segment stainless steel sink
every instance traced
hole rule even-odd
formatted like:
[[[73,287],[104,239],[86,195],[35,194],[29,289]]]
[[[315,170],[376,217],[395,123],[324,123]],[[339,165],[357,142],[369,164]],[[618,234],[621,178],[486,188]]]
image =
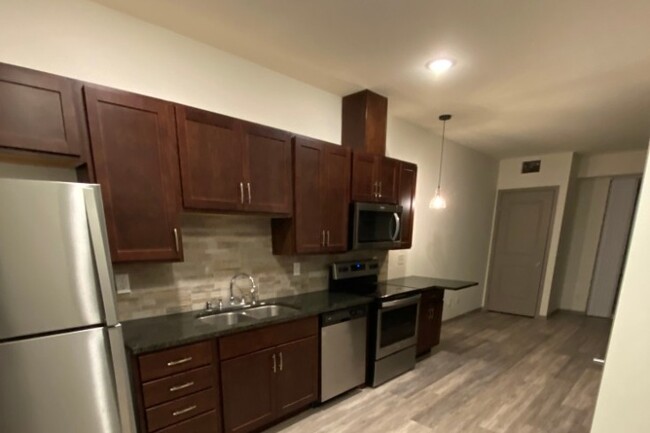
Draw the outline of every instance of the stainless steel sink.
[[[266,305],[251,307],[244,310],[243,313],[247,316],[251,317],[255,319],[262,319],[266,318],[275,317],[284,314],[291,314],[300,310],[293,307],[282,305],[272,304],[270,305]]]
[[[231,326],[239,323],[255,321],[257,319],[250,317],[242,311],[237,311],[235,312],[224,312],[207,315],[203,315],[198,317],[198,321],[199,320],[207,324],[219,326]]]

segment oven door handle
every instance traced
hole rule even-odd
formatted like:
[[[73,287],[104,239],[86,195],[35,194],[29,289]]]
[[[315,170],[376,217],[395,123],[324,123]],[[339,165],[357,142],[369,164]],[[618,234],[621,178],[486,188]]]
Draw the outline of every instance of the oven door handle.
[[[384,302],[381,303],[381,309],[386,310],[393,309],[409,305],[416,304],[419,302],[421,295],[417,294],[419,295],[414,295],[407,298]]]
[[[391,237],[392,241],[397,241],[399,236],[400,230],[400,218],[397,212],[393,212],[393,218],[395,222],[395,230]]]

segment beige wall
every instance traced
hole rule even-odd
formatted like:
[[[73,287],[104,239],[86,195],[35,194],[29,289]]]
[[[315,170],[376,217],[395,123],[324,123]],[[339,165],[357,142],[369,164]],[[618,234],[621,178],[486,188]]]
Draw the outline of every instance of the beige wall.
[[[341,112],[341,100],[339,96],[326,92],[209,46],[89,1],[79,0],[21,0],[0,2],[0,61],[62,75],[186,104],[327,140],[340,144]]]
[[[497,186],[498,190],[540,187],[547,186],[558,186],[558,192],[551,239],[549,247],[547,263],[539,312],[540,316],[546,316],[549,312],[553,282],[561,230],[572,169],[574,156],[573,152],[550,154],[500,160]],[[541,159],[541,169],[539,173],[521,174],[522,161]]]
[[[650,432],[650,375],[647,370],[650,365],[650,339],[647,335],[650,325],[650,315],[647,310],[650,303],[650,292],[647,287],[649,274],[648,261],[650,254],[650,186],[646,178],[641,190],[636,219],[632,234],[628,258],[623,277],[620,295],[615,317],[592,428],[592,433],[609,433],[613,432],[640,433]]]
[[[591,177],[616,176],[638,174],[643,173],[647,156],[647,150],[634,150],[636,151],[615,152],[581,156],[577,156],[578,168],[577,176],[580,178]]]
[[[480,153],[450,142],[446,142],[442,175],[442,191],[447,200],[447,210],[432,210],[427,207],[437,185],[441,138],[421,128],[395,118],[390,118],[388,125],[387,152],[389,156],[418,163],[418,174],[416,190],[416,206],[413,247],[409,250],[389,252],[389,275],[394,276],[407,274],[479,281],[479,286],[458,292],[447,292],[445,297],[444,320],[481,307],[487,261],[497,176],[497,161]],[[448,126],[449,136],[453,136],[453,120]],[[399,265],[400,257],[405,265]]]

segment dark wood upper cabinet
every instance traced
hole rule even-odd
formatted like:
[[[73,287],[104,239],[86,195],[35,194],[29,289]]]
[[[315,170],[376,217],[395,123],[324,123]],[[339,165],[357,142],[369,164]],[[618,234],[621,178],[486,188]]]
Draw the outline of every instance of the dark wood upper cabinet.
[[[244,121],[242,129],[245,148],[246,162],[244,166],[245,188],[245,207],[247,211],[290,215],[292,210],[292,194],[291,181],[292,175],[291,152],[291,136],[288,132]]]
[[[324,193],[323,212],[323,226],[326,231],[326,251],[331,252],[343,252],[348,249],[349,207],[351,172],[351,152],[348,148],[327,144],[324,148],[324,160],[321,185]]]
[[[305,339],[278,346],[276,350],[278,354],[278,372],[276,376],[276,417],[282,417],[298,410],[317,400],[318,386],[318,340],[316,335]]]
[[[400,162],[399,181],[399,203],[402,207],[402,231],[400,248],[410,248],[412,245],[412,240],[414,217],[414,203],[416,187],[417,173],[417,165],[406,162]]]
[[[94,86],[86,86],[84,89],[96,180],[101,186],[112,258],[114,262],[145,261],[155,260],[166,261],[182,260],[183,255],[179,219],[181,197],[173,104],[140,95]]]
[[[272,224],[273,232],[273,250],[275,254],[293,254],[337,252],[347,251],[348,215],[351,153],[349,149],[322,141],[305,137],[295,137],[293,145],[293,161],[294,173],[293,178],[294,204],[293,219],[275,219]]]
[[[387,120],[387,113],[388,99],[369,90],[365,90],[344,97],[342,101],[342,145],[360,151],[381,156],[385,155]]]
[[[176,116],[184,208],[205,211],[247,212],[291,215],[291,151],[290,134],[284,131],[197,109],[176,105]]]
[[[352,178],[352,192],[351,196],[353,201],[390,203],[397,204],[398,200],[399,161],[394,159],[378,155],[373,155],[363,152],[353,151]]]
[[[83,156],[86,144],[84,123],[83,100],[80,82],[62,77],[6,64],[0,63],[0,147],[76,157]]]
[[[273,367],[273,357],[277,355],[274,349],[267,349],[221,362],[222,391],[223,395],[224,432],[247,432],[257,430],[261,427],[270,423],[275,417],[273,393],[275,378]],[[277,357],[275,367],[277,372]]]
[[[177,105],[175,108],[182,184],[183,204],[185,208],[199,210],[240,210],[244,203],[244,148],[240,143],[241,122],[233,118],[188,107]]]

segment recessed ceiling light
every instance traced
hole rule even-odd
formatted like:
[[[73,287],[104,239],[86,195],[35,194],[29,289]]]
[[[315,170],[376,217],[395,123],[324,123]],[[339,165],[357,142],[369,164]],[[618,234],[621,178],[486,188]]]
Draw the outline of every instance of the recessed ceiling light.
[[[454,65],[454,61],[450,59],[445,58],[436,59],[431,61],[426,64],[427,69],[431,71],[436,74],[442,74],[448,70]]]

